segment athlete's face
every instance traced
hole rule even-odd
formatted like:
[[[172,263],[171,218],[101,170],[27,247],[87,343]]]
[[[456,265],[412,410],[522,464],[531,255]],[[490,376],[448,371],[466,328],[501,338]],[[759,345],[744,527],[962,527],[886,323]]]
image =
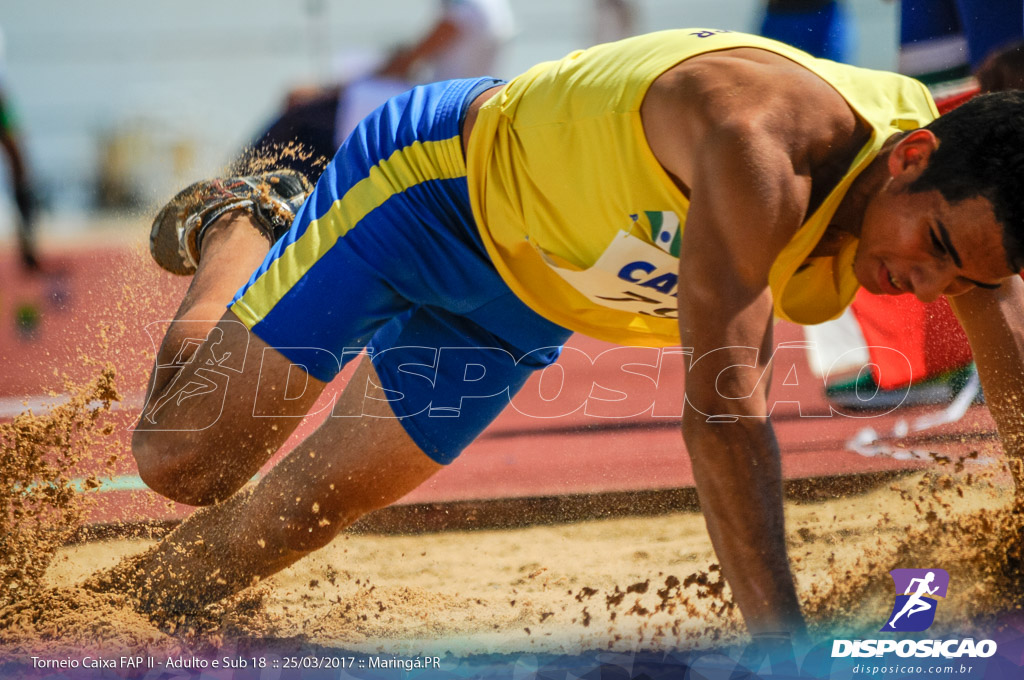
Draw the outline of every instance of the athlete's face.
[[[927,162],[928,149],[896,147],[889,161],[892,178],[871,201],[865,211],[854,267],[855,274],[861,285],[871,293],[893,295],[910,293],[927,303],[943,295],[956,296],[976,287],[997,287],[1000,281],[1013,275],[1007,263],[1002,242],[1002,225],[996,220],[990,201],[980,196],[951,204],[936,190],[912,193],[907,188],[920,174]]]

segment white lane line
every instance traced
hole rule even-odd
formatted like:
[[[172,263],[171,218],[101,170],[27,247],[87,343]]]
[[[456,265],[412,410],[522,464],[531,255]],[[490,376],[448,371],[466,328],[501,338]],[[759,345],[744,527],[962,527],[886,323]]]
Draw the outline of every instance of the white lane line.
[[[66,394],[52,395],[34,395],[26,397],[0,397],[0,419],[8,419],[30,410],[37,415],[41,415],[55,406],[66,403],[70,400],[71,396]],[[112,410],[131,409],[141,409],[144,403],[145,394],[140,392],[128,395],[120,402],[112,403]],[[100,406],[102,402],[98,401],[89,402],[90,409]]]

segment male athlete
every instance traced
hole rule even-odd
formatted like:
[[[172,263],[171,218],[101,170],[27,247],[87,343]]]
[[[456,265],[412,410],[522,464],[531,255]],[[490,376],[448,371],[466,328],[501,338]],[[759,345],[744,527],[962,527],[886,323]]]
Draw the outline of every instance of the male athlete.
[[[153,489],[180,502],[206,506],[155,548],[118,568],[148,610],[180,610],[224,597],[322,547],[357,518],[404,496],[448,463],[489,424],[532,371],[553,363],[571,330],[627,345],[692,347],[682,427],[710,537],[751,632],[803,631],[803,622],[786,553],[779,450],[766,409],[774,317],[812,324],[838,316],[860,286],[884,295],[949,296],[970,338],[1007,453],[1019,458],[1022,424],[1013,399],[1024,391],[1024,311],[1018,274],[1024,263],[1024,94],[982,96],[940,120],[925,88],[913,79],[819,60],[780,43],[739,33],[695,29],[667,31],[598,46],[533,68],[507,84],[484,79],[435,83],[393,98],[356,128],[308,196],[301,179],[289,173],[198,183],[172,200],[153,224],[153,255],[167,269],[196,274],[161,348],[148,399],[163,406],[139,423],[132,443],[140,474]],[[372,348],[333,412],[377,417],[330,417],[250,490],[238,492],[287,438],[329,380],[365,344]],[[219,390],[160,402],[166,390],[179,388],[217,355]],[[180,348],[215,329],[216,353],[200,347],[191,363],[173,362]],[[384,388],[387,398],[365,398],[368,381]],[[485,378],[467,384],[468,363]],[[681,228],[655,230],[676,217]]]

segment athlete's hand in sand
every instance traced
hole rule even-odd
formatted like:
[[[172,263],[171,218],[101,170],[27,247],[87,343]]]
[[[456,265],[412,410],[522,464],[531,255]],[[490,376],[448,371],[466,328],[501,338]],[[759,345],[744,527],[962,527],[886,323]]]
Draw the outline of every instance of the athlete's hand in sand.
[[[977,288],[962,295],[950,298],[950,302],[967,334],[983,385],[987,405],[997,425],[1001,441],[1015,485],[1017,498],[1024,504],[1024,281],[1015,277],[1004,281],[996,291]]]

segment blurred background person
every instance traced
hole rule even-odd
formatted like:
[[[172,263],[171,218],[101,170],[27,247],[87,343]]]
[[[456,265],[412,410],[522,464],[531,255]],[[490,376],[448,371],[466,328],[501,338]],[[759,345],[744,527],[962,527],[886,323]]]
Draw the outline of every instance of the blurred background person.
[[[815,56],[841,62],[848,62],[852,59],[856,34],[854,25],[841,1],[837,0],[768,0],[764,8],[760,28],[761,35],[792,45]]]
[[[898,61],[898,72],[912,76],[930,86],[936,86],[966,78],[979,69],[986,58],[995,51],[1024,36],[1024,0],[900,0],[900,45]]]
[[[1024,89],[1024,39],[1018,39],[992,53],[984,60],[976,73],[977,86],[980,92],[992,92],[1011,89]]]
[[[40,268],[34,233],[36,220],[34,195],[15,116],[13,110],[6,75],[5,43],[2,32],[0,32],[0,146],[3,150],[8,169],[8,174],[14,203],[17,210],[16,227],[18,247],[22,264],[27,270],[35,271]]]
[[[637,31],[638,13],[635,0],[593,0],[591,45],[615,41],[635,35]]]
[[[396,78],[415,84],[458,78],[494,75],[500,50],[514,34],[515,26],[511,8],[506,0],[441,0],[439,17],[420,39],[411,45],[397,49],[377,72],[378,76]]]
[[[515,28],[512,11],[506,0],[441,0],[436,20],[416,41],[395,50],[378,66],[371,55],[348,54],[338,56],[340,74],[336,82],[326,86],[299,87],[289,91],[283,111],[257,139],[236,164],[240,170],[259,169],[268,166],[298,170],[314,181],[340,145],[362,119],[389,98],[419,83],[494,74],[502,47],[513,37]]]

